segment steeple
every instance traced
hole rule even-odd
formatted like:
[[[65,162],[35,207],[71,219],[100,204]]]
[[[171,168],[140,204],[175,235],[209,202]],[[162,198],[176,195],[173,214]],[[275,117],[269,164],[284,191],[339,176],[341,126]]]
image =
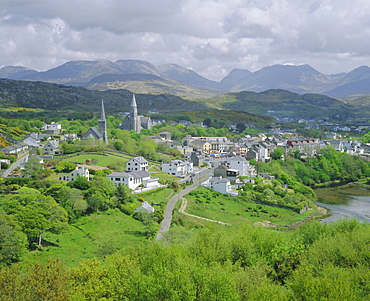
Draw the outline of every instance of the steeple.
[[[99,133],[100,132],[102,134],[104,142],[107,143],[108,143],[108,140],[106,126],[106,119],[105,115],[104,102],[102,98],[101,107],[100,118],[98,122]]]
[[[135,95],[134,93],[131,104],[130,111],[131,129],[134,130],[136,132],[140,132],[141,124],[140,124],[138,115],[137,106]]]
[[[100,120],[106,120],[105,114],[104,103],[102,98],[101,107],[101,112],[99,121]]]

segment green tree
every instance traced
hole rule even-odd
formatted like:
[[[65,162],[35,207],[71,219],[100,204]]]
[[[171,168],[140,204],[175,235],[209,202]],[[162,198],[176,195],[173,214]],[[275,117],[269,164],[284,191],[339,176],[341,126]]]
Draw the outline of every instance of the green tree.
[[[56,171],[61,172],[67,172],[67,173],[72,171],[76,169],[76,165],[74,163],[65,161],[59,161],[55,167]]]
[[[284,153],[284,149],[280,147],[279,147],[275,149],[274,150],[271,155],[272,159],[276,160],[280,160],[282,157]]]
[[[44,172],[44,168],[43,166],[36,157],[30,157],[28,161],[25,163],[23,172],[26,178],[27,177],[31,177],[36,179],[40,179],[43,178]]]
[[[13,220],[2,211],[0,211],[0,264],[9,264],[14,262],[19,261],[20,257],[26,252],[27,238],[25,234],[18,229],[19,227]]]
[[[68,218],[67,212],[50,196],[45,196],[39,193],[35,193],[31,194],[22,194],[13,196],[10,201],[22,204],[22,206],[19,206],[17,211],[12,215],[28,238],[30,243],[37,242],[39,247],[41,247],[43,233],[47,231],[57,233],[64,229],[67,224]]]
[[[82,176],[77,176],[76,180],[68,182],[67,186],[71,187],[72,188],[76,188],[82,190],[86,190],[90,188],[91,186],[91,184],[87,178]]]

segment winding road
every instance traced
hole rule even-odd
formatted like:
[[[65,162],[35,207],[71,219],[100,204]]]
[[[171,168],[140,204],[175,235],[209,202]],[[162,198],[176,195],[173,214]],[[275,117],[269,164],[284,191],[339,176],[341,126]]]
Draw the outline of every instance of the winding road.
[[[177,202],[184,196],[201,185],[202,181],[208,179],[213,173],[213,168],[207,168],[202,170],[201,170],[193,176],[193,180],[194,184],[191,185],[174,195],[168,202],[164,212],[164,218],[162,221],[160,228],[156,237],[156,240],[165,239],[163,233],[168,231],[170,227],[172,220],[172,213]]]

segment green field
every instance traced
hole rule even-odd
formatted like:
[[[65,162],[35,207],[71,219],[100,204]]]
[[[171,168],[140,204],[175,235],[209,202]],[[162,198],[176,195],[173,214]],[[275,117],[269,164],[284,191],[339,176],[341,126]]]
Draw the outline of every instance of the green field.
[[[76,163],[81,164],[86,164],[86,160],[89,160],[93,159],[97,160],[97,162],[90,165],[94,165],[106,167],[111,164],[118,161],[125,163],[131,159],[130,157],[124,158],[122,157],[109,154],[110,155],[94,154],[83,154],[79,155],[64,159],[61,159],[64,161]]]
[[[45,232],[43,244],[44,248],[41,250],[36,250],[26,254],[25,259],[29,261],[40,261],[45,262],[50,258],[57,258],[70,267],[77,266],[82,260],[94,257],[102,258],[105,255],[125,247],[145,242],[146,240],[145,227],[142,222],[137,221],[130,216],[124,214],[117,209],[114,209],[102,212],[79,218],[75,223],[68,225],[67,229],[62,233],[57,235]]]
[[[185,212],[187,213],[206,218],[232,224],[243,222],[248,222],[252,223],[265,221],[269,221],[278,225],[290,225],[303,219],[317,211],[311,210],[307,211],[306,213],[300,214],[288,209],[278,208],[266,205],[257,204],[253,202],[247,202],[236,197],[232,197],[218,193],[206,188],[201,187],[184,197],[189,201]]]

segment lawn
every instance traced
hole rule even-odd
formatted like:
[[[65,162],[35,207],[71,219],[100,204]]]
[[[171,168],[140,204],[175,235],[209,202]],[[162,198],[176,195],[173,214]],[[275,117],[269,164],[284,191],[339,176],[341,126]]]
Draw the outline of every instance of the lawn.
[[[114,251],[146,241],[145,227],[142,222],[137,221],[130,216],[124,214],[117,209],[113,209],[105,212],[101,212],[79,218],[75,223],[68,225],[67,230],[60,234],[45,233],[43,244],[44,248],[41,250],[36,250],[26,254],[25,259],[29,261],[40,261],[45,262],[50,258],[57,258],[70,267],[76,267],[82,260],[94,257],[102,258],[106,254],[111,253]]]
[[[93,159],[97,160],[96,162],[91,165],[96,165],[106,167],[111,164],[118,161],[125,163],[131,158],[122,158],[122,157],[109,154],[110,155],[94,154],[82,154],[80,155],[75,156],[68,158],[62,160],[64,161],[71,162],[81,164],[86,164],[86,160],[90,160]]]
[[[257,204],[253,202],[244,201],[236,197],[232,197],[218,193],[204,187],[200,187],[184,197],[189,201],[185,212],[191,214],[210,219],[233,224],[241,222],[248,222],[252,223],[256,222],[269,221],[278,225],[290,225],[307,217],[315,212],[313,209],[303,214],[299,214],[289,209],[278,208],[266,205]]]
[[[146,192],[136,194],[135,196],[140,197],[141,197],[155,208],[155,210],[160,210],[164,211],[164,208],[169,198],[173,193],[173,189],[167,188],[160,188]]]

